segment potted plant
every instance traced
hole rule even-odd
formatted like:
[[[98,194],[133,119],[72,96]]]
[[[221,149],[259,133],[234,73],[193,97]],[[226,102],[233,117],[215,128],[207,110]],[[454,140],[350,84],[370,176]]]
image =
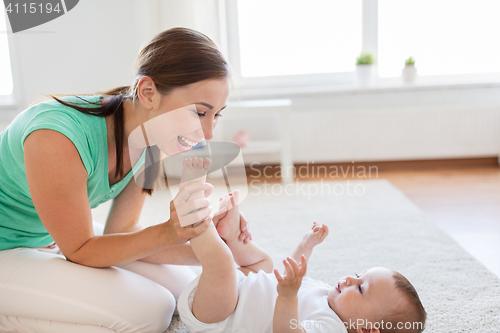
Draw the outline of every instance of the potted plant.
[[[372,82],[373,78],[374,65],[374,58],[372,53],[366,51],[362,51],[360,55],[356,61],[356,76],[358,85],[368,85]]]
[[[417,74],[417,71],[415,67],[415,60],[411,57],[409,57],[409,58],[405,60],[405,66],[402,71],[403,80],[406,82],[414,82],[416,78]]]

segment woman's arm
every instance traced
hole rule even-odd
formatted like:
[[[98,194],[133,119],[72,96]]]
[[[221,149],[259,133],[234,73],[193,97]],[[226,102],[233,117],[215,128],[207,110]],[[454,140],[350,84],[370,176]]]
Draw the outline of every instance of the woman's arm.
[[[84,265],[94,267],[107,267],[143,258],[166,248],[185,243],[189,239],[202,232],[207,228],[209,223],[208,219],[194,228],[180,228],[175,205],[171,202],[171,219],[164,223],[129,233],[94,236],[92,225],[92,216],[87,191],[87,174],[76,148],[68,138],[59,132],[50,130],[36,130],[27,137],[24,143],[24,154],[27,180],[34,205],[43,224],[68,260]],[[185,201],[181,200],[177,208],[187,210]],[[203,216],[207,216],[208,207],[200,211]],[[200,190],[190,187],[186,192]],[[206,185],[200,182],[199,187]]]
[[[138,223],[147,194],[143,192],[141,187],[137,186],[133,177],[120,194],[114,199],[107,218],[105,227],[104,234],[128,233],[142,230],[146,228]],[[180,245],[169,247],[142,258],[140,260],[153,263],[183,265],[199,265],[199,262],[191,248],[189,243],[185,243]],[[252,239],[248,227],[248,223],[240,212],[241,228],[241,233],[239,239],[245,243]],[[219,219],[224,215],[218,215],[214,217],[214,224]]]
[[[130,233],[146,229],[139,223],[140,215],[147,195],[136,183],[133,177],[120,194],[114,199],[107,217],[104,234]],[[182,244],[166,248],[139,259],[140,260],[153,263],[164,264],[187,265],[199,265],[199,262],[191,248],[189,242]]]

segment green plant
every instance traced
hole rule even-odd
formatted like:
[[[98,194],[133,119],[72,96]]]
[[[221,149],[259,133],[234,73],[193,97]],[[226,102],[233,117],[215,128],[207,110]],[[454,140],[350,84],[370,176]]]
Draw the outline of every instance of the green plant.
[[[361,52],[360,56],[357,59],[356,65],[369,65],[374,63],[373,56],[371,53],[367,52]]]
[[[405,60],[405,65],[408,66],[413,66],[415,64],[415,60],[411,57],[409,57],[409,58]]]

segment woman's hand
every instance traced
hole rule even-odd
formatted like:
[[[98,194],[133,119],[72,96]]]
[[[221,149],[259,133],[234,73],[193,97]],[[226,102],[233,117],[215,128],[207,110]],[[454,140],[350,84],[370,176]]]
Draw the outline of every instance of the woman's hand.
[[[212,219],[209,215],[211,212],[212,207],[208,198],[204,198],[192,200],[188,200],[192,193],[202,190],[206,191],[204,196],[208,196],[212,192],[213,188],[212,184],[197,182],[187,184],[182,188],[176,196],[170,203],[170,218],[167,222],[163,223],[165,238],[169,245],[177,245],[185,243],[190,239],[204,232],[210,224]],[[195,228],[189,225],[202,221]],[[183,224],[188,226],[181,227],[180,220],[182,220]]]

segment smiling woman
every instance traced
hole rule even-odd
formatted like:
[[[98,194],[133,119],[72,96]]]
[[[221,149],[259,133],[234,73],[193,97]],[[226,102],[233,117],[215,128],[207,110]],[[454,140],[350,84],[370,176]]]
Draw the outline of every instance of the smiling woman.
[[[170,220],[145,228],[138,224],[139,218],[147,192],[152,195],[153,187],[144,187],[134,181],[134,173],[161,153],[174,155],[187,150],[204,139],[211,139],[221,111],[225,107],[229,92],[229,66],[214,42],[199,32],[185,28],[174,28],[158,34],[146,45],[137,58],[135,79],[131,86],[123,86],[93,95],[61,96],[33,105],[21,113],[0,136],[0,251],[0,331],[67,332],[76,328],[81,331],[120,331],[163,332],[169,325],[179,294],[195,276],[188,267],[178,266],[198,263],[188,241],[206,230],[211,223],[209,194],[213,188],[210,184],[199,182],[184,187],[170,204]],[[114,198],[104,230],[92,221],[91,208]],[[193,228],[181,228],[179,221],[180,217],[204,222]],[[158,168],[145,168],[150,180],[158,180]],[[140,129],[142,140],[130,141],[135,129]],[[188,200],[191,194],[199,191],[205,194],[204,198]],[[246,231],[240,234],[240,241],[251,235]],[[246,221],[241,218],[240,229],[246,230]]]

